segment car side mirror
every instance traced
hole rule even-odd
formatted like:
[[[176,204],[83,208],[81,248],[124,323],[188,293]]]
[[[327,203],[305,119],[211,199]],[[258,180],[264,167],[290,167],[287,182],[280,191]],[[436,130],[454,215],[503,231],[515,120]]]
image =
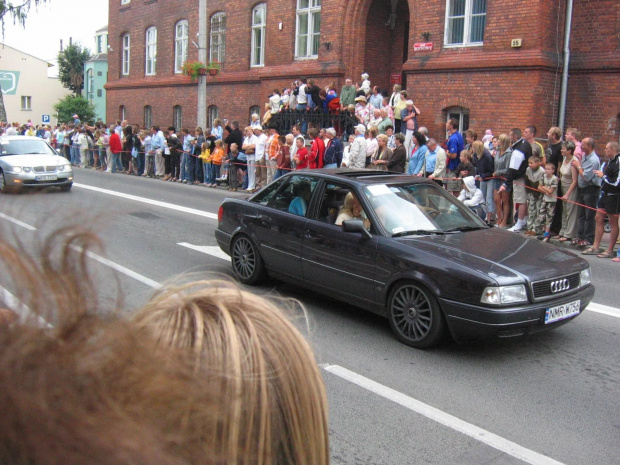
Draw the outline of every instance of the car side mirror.
[[[361,233],[364,238],[371,239],[372,237],[371,233],[365,229],[363,220],[355,219],[353,220],[346,220],[342,222],[342,230],[345,232],[357,233]]]

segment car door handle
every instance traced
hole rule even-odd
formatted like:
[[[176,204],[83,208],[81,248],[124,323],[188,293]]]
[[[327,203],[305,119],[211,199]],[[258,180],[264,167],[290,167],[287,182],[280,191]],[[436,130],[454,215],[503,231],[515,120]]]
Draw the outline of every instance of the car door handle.
[[[312,230],[306,230],[305,234],[305,238],[310,241],[320,244],[324,243],[324,239],[321,235],[320,237],[317,232]]]

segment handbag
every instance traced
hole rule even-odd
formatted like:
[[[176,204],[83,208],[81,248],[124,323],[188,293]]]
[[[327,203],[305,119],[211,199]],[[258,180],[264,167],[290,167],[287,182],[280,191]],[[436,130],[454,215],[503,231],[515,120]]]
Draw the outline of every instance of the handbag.
[[[133,147],[131,152],[131,156],[134,158],[137,158],[138,154],[138,149],[137,151],[136,147]]]

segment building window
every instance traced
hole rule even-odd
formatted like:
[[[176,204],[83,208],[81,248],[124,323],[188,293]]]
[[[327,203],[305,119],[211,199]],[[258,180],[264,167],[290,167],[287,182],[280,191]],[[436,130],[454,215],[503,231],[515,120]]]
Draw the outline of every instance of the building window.
[[[459,132],[463,132],[469,129],[469,109],[461,107],[452,107],[447,109],[446,113],[447,117],[446,121],[451,121],[449,120],[454,119],[459,122]],[[449,137],[449,134],[446,136]]]
[[[96,38],[96,46],[97,52],[98,54],[103,53],[103,36],[101,35],[97,35]]]
[[[208,113],[207,118],[208,116],[207,125],[210,128],[214,127],[213,126],[213,121],[219,117],[219,110],[217,106],[213,105],[208,107]]]
[[[145,128],[149,128],[153,125],[152,122],[152,108],[149,104],[144,107],[144,126]]]
[[[97,89],[97,97],[102,97],[102,89]]]
[[[226,15],[222,12],[212,15],[210,22],[210,61],[223,63],[225,58],[225,47],[226,25]]]
[[[87,69],[85,78],[86,88],[86,96],[88,100],[92,103],[94,98],[94,73],[92,68],[88,69]]]
[[[119,119],[122,121],[126,120],[126,109],[124,105],[121,105],[119,108]]]
[[[297,0],[296,42],[296,58],[317,58],[319,49],[320,31],[321,0]]]
[[[121,0],[121,5],[125,5],[130,3],[130,0]]]
[[[178,105],[173,107],[173,125],[177,131],[180,131],[182,127],[182,107]]]
[[[156,73],[157,44],[157,27],[149,27],[146,32],[146,38],[145,42],[146,48],[146,60],[145,75],[155,75]]]
[[[445,45],[481,45],[483,42],[483,37],[486,20],[486,16],[487,0],[447,0],[445,36]]]
[[[259,115],[259,120],[260,118],[260,106],[256,105],[250,107],[249,117],[249,121],[252,122],[252,115],[254,114]]]
[[[264,66],[265,35],[266,25],[266,4],[262,3],[255,7],[252,12],[252,33],[251,56],[251,66]]]
[[[32,110],[32,106],[31,103],[32,97],[30,96],[21,96],[21,110],[29,111]]]
[[[181,73],[183,64],[187,60],[188,48],[188,20],[182,20],[177,23],[175,29],[175,73]]]
[[[122,36],[122,75],[129,75],[130,63],[130,37],[129,33]]]

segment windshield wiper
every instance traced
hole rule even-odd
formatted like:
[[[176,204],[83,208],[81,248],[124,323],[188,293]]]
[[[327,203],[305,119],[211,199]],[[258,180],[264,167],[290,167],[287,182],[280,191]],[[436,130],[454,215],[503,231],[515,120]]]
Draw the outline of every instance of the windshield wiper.
[[[422,229],[418,230],[412,230],[402,231],[392,234],[392,237],[399,237],[409,235],[444,235],[445,233],[444,231],[434,230],[425,230]]]
[[[467,231],[471,231],[483,229],[488,229],[488,227],[486,226],[462,226],[458,227],[450,228],[448,229],[443,231],[446,232],[453,232],[457,231],[462,232]]]
[[[23,155],[27,155],[42,154],[47,154],[44,152],[29,152],[27,153],[23,153]]]

